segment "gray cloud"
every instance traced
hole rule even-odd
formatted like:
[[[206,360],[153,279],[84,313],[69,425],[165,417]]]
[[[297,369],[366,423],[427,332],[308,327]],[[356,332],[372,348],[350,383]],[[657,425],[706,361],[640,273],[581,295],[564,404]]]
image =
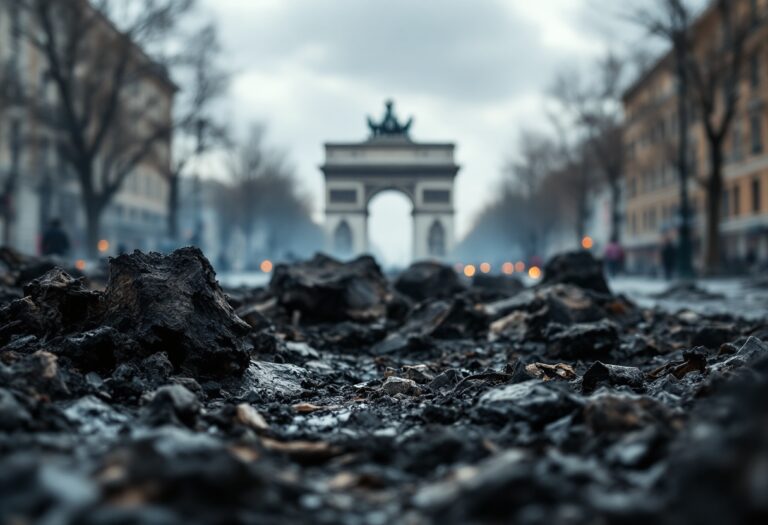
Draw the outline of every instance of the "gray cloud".
[[[288,1],[256,18],[246,17],[247,9],[244,4],[240,13],[234,8],[224,13],[229,39],[238,43],[238,53],[247,56],[250,63],[277,69],[288,61],[294,65],[324,75],[350,77],[372,89],[393,92],[487,102],[516,95],[546,81],[557,61],[564,58],[542,46],[536,26],[518,17],[500,1],[441,0],[435,1],[394,0],[372,2],[356,0],[323,1],[307,2]]]
[[[225,108],[237,130],[254,119],[268,123],[272,142],[288,149],[303,187],[310,192],[321,219],[323,187],[318,165],[322,163],[322,142],[340,140],[360,140],[366,137],[365,114],[379,117],[385,97],[395,97],[400,116],[415,116],[414,139],[455,141],[461,170],[457,179],[457,229],[460,234],[467,230],[475,213],[493,196],[505,160],[515,153],[515,137],[520,127],[546,125],[547,120],[541,95],[559,67],[582,65],[594,54],[594,35],[583,30],[585,3],[593,0],[543,0],[540,5],[529,4],[530,0],[203,0],[206,7],[219,21],[228,65],[237,75]],[[389,203],[379,209],[389,227],[402,219],[407,226],[410,216]],[[388,227],[374,241],[379,247],[397,245],[401,231]]]

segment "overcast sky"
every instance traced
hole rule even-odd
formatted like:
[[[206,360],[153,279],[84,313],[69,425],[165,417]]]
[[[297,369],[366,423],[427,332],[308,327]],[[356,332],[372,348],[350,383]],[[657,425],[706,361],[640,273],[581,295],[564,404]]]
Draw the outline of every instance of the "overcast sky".
[[[457,159],[461,167],[456,183],[457,231],[462,236],[483,204],[493,197],[505,161],[514,154],[517,133],[524,126],[546,126],[543,95],[558,68],[585,65],[603,52],[614,31],[596,10],[596,0],[206,0],[204,6],[218,21],[228,67],[235,75],[225,109],[238,130],[243,131],[253,120],[267,123],[270,142],[287,150],[304,192],[311,195],[317,221],[322,220],[322,176],[318,169],[323,159],[322,142],[363,140],[367,137],[366,114],[380,118],[385,98],[393,98],[400,117],[414,116],[412,136],[417,141],[454,141],[457,145]],[[402,262],[408,251],[409,204],[385,195],[373,205],[372,240],[389,262]]]

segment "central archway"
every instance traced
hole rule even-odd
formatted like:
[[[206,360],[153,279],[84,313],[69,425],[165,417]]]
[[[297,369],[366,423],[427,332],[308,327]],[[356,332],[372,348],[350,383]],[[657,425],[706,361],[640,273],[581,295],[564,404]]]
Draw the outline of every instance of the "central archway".
[[[406,267],[413,259],[413,201],[404,192],[394,188],[389,188],[375,193],[369,198],[367,206],[368,212],[367,230],[368,235],[370,252],[387,268],[399,268]]]

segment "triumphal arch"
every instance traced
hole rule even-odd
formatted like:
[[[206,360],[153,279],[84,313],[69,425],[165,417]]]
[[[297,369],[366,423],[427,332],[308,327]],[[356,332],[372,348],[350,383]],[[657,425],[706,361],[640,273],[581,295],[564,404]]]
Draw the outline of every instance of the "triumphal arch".
[[[321,168],[325,178],[325,221],[326,249],[333,254],[344,257],[367,252],[369,248],[367,223],[369,203],[374,196],[385,190],[396,190],[406,195],[412,203],[413,215],[412,256],[415,260],[426,259],[444,259],[450,254],[454,244],[454,180],[459,168],[454,159],[455,144],[451,143],[420,143],[409,138],[413,118],[401,123],[395,113],[392,101],[386,101],[384,116],[377,122],[368,117],[369,138],[361,143],[325,143],[325,161]]]

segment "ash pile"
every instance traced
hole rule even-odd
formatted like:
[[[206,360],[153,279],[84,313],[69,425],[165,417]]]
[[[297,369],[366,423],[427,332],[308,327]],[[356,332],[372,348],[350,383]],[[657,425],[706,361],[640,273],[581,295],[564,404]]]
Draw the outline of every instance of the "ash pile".
[[[0,307],[0,523],[103,524],[266,523],[420,524],[425,523],[620,524],[641,523],[768,523],[768,323],[731,315],[705,316],[684,309],[674,314],[638,307],[625,297],[612,294],[603,277],[601,264],[586,253],[565,253],[548,262],[541,284],[527,288],[513,278],[480,278],[468,285],[448,267],[419,262],[390,282],[370,256],[344,263],[322,256],[294,265],[277,265],[268,288],[221,290],[209,261],[195,248],[184,248],[167,256],[137,253],[112,258],[104,290],[93,290],[84,278],[33,260],[7,258]]]

